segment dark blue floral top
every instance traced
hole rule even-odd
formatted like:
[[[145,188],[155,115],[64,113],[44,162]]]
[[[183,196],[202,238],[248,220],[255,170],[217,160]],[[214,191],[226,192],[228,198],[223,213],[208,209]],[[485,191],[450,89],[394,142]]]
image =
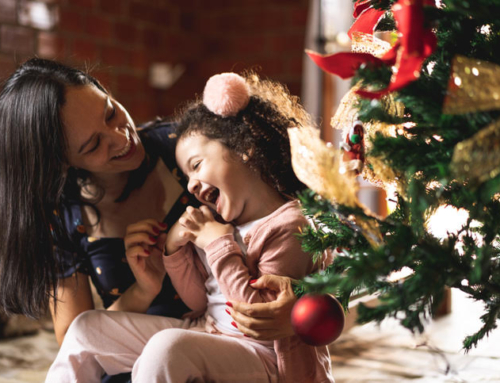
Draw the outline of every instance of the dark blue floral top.
[[[89,275],[103,301],[104,307],[108,307],[130,286],[135,282],[134,276],[126,260],[123,238],[96,238],[88,236],[84,227],[81,213],[82,203],[78,201],[66,202],[59,213],[63,216],[65,225],[71,238],[57,243],[56,251],[63,264],[61,278],[66,278],[77,272]],[[143,129],[140,134],[147,153],[151,157],[163,162],[186,190],[186,182],[177,168],[175,160],[175,151],[176,137],[173,124],[167,123],[158,123],[151,127]],[[172,285],[167,274],[164,281],[161,293],[155,298],[147,312],[152,314],[179,318],[189,310],[180,299]],[[163,221],[170,227],[174,224],[184,211],[188,204],[198,206],[196,199],[185,190],[180,196],[168,214]]]

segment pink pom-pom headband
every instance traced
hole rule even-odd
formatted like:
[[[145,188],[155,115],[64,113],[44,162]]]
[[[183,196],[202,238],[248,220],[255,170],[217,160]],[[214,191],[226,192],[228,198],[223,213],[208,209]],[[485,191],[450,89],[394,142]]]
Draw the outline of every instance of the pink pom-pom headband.
[[[222,73],[211,77],[206,84],[203,95],[203,104],[212,112],[223,117],[234,116],[248,105],[250,97],[250,89],[244,78],[234,73]]]

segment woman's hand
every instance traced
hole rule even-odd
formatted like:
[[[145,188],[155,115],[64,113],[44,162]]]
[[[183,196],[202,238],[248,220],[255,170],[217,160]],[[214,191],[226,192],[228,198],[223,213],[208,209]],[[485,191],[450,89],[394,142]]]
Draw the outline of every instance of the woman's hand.
[[[124,240],[127,260],[130,267],[137,281],[137,286],[141,294],[146,298],[154,299],[161,290],[166,271],[163,264],[162,256],[167,234],[162,232],[167,226],[153,219],[147,219],[128,226]]]
[[[275,340],[295,335],[291,325],[291,311],[297,299],[293,291],[291,278],[287,277],[271,275],[264,275],[255,282],[251,284],[251,287],[259,289],[269,289],[278,293],[276,301],[264,303],[228,302],[231,306],[230,312],[237,325],[239,330],[251,337],[260,340]]]

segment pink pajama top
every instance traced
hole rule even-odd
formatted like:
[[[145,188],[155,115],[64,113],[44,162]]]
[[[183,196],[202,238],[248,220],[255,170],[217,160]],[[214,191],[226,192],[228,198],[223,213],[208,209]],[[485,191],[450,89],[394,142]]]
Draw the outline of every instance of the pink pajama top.
[[[308,222],[302,214],[297,201],[290,201],[254,225],[243,239],[247,249],[246,257],[242,252],[233,235],[229,234],[221,237],[209,244],[205,249],[208,263],[225,297],[229,300],[251,302],[269,302],[276,299],[276,295],[270,291],[255,289],[249,286],[249,281],[266,274],[272,274],[286,276],[296,279],[301,279],[318,268],[313,264],[311,255],[302,251],[300,240],[295,236]],[[296,335],[274,341],[280,382],[312,383],[334,382],[330,366],[330,356],[326,346],[315,347],[305,344]],[[203,312],[207,306],[207,298],[205,284],[207,273],[192,246],[188,244],[172,255],[163,257],[165,267],[177,292],[188,307],[195,311]]]

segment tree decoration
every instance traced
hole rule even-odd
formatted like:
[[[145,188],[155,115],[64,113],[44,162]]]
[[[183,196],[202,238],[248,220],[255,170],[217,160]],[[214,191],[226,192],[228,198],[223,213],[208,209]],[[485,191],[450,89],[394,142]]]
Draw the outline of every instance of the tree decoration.
[[[334,149],[335,165],[325,161],[318,171],[316,154],[323,151],[318,144],[298,146],[298,161],[303,161],[300,179],[313,189],[300,196],[306,214],[319,223],[304,230],[301,236],[304,249],[314,254],[322,254],[325,249],[341,249],[326,272],[304,278],[300,287],[307,293],[330,293],[340,297],[344,307],[359,290],[378,294],[380,304],[375,307],[358,306],[358,322],[381,321],[388,317],[396,318],[400,324],[413,332],[423,332],[427,321],[439,305],[445,287],[457,288],[485,306],[478,329],[463,341],[464,350],[469,350],[498,326],[500,315],[500,222],[500,109],[499,105],[500,29],[500,2],[488,0],[441,0],[438,7],[426,1],[372,0],[355,2],[357,18],[370,7],[385,12],[382,19],[371,18],[375,29],[371,38],[359,31],[352,31],[353,51],[331,56],[309,55],[327,72],[353,78],[353,89],[343,100],[331,125],[343,131],[343,139],[357,140],[350,131],[360,120],[364,130],[364,165],[361,176],[397,186],[392,213],[384,219],[369,214],[354,197],[353,172],[341,173],[341,153]],[[442,206],[448,206],[466,217],[455,231],[435,234],[426,222]],[[385,28],[393,18],[396,23],[399,38],[387,53],[376,38],[379,26]],[[391,276],[404,270],[409,271],[404,279],[396,281]],[[314,184],[322,186],[321,190],[304,181],[319,174]],[[336,191],[328,197],[324,192],[333,187]]]
[[[500,120],[498,120],[480,131],[470,138],[457,144],[455,148],[450,166],[453,173],[460,181],[467,181],[476,186],[489,180],[497,177],[500,173]]]
[[[310,51],[306,51],[310,58],[320,67],[327,72],[338,75],[345,79],[353,76],[362,64],[378,66],[386,65],[394,68],[390,83],[385,89],[371,90],[364,88],[356,92],[363,97],[374,99],[379,98],[386,94],[400,89],[419,78],[423,63],[433,52],[436,46],[436,38],[431,29],[424,26],[423,6],[435,7],[434,2],[423,0],[398,0],[391,9],[392,14],[396,22],[399,38],[395,45],[385,54],[380,58],[364,53],[350,53],[342,52],[331,55],[321,55]],[[355,30],[359,32],[366,31],[366,27]],[[364,10],[358,17],[362,17],[368,10]]]
[[[292,165],[295,173],[302,182],[317,193],[334,203],[345,205],[358,208],[361,206],[357,197],[358,185],[354,176],[347,175],[342,177],[340,171],[341,167],[340,152],[332,147],[327,145],[319,136],[319,130],[311,127],[304,127],[287,129],[290,139],[292,158]]]
[[[359,168],[364,179],[381,187],[385,187],[389,186],[394,187],[404,195],[404,187],[402,183],[404,178],[388,165],[382,158],[373,156],[370,152],[372,145],[372,141],[376,135],[391,136],[396,137],[399,131],[404,129],[402,125],[393,124],[377,121],[370,121],[362,123],[364,136],[363,145],[363,156],[358,156],[354,153],[350,153],[349,141],[343,160],[362,160],[366,165]],[[360,96],[357,93],[358,87],[354,86],[344,95],[334,116],[331,121],[332,128],[342,131],[342,136],[344,140],[348,140],[351,133],[351,129],[358,123],[359,119]],[[397,102],[391,94],[385,96],[380,100],[380,104],[385,113],[390,116],[397,119],[401,119],[404,114],[404,106],[401,102]],[[379,46],[378,38],[373,39],[363,40],[367,47],[370,41],[374,41],[374,45]],[[345,147],[344,142],[340,147]],[[346,169],[351,169],[348,165]]]
[[[345,321],[344,311],[341,304],[332,296],[328,294],[307,294],[300,298],[295,304],[292,310],[291,317],[292,327],[301,340],[307,344],[314,346],[321,346],[330,344],[340,336],[343,330]]]
[[[500,109],[500,65],[459,55],[454,58],[452,65],[452,73],[450,78],[447,92],[443,107],[443,114],[459,114]]]
[[[342,205],[349,207],[349,214],[337,210],[336,213],[340,215],[345,222],[363,234],[371,245],[377,248],[382,242],[382,238],[376,222],[372,222],[373,214],[364,206],[360,203],[357,194],[359,186],[354,173],[346,171],[342,163],[340,151],[325,143],[319,136],[319,130],[311,127],[288,128],[291,149],[293,169],[298,179],[321,196],[331,202],[333,206]]]
[[[500,65],[457,55],[452,62],[452,71],[448,85],[447,93],[443,107],[443,114],[459,114],[500,109]],[[496,177],[500,174],[500,120],[497,120],[481,130],[468,139],[458,143],[455,148],[450,166],[451,171],[456,178],[462,181],[467,181],[476,186]]]
[[[358,32],[367,33],[373,34],[374,30],[380,19],[384,16],[385,12],[384,10],[376,9],[371,6],[371,0],[359,0],[355,2],[353,16],[355,19],[355,21],[351,27],[348,32],[348,36],[352,39],[353,34]]]
[[[365,155],[364,129],[362,121],[355,121],[353,125],[349,130],[341,147],[344,151],[343,159],[344,161],[344,165],[347,171],[353,171],[358,175],[362,170],[364,165]]]

